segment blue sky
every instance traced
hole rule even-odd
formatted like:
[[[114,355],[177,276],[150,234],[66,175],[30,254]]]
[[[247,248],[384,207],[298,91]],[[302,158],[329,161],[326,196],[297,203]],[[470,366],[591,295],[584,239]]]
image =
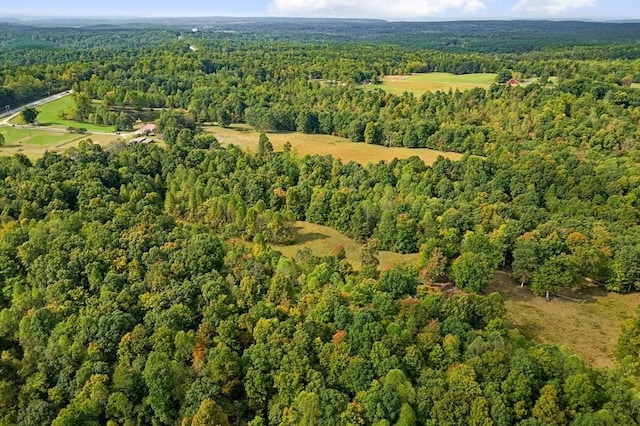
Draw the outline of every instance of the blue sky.
[[[380,18],[390,20],[471,19],[530,19],[534,18],[565,19],[573,18],[602,20],[613,19],[640,19],[640,11],[635,0],[231,0],[161,0],[147,1],[125,0],[92,1],[48,0],[32,0],[23,3],[5,0],[8,4],[2,6],[0,17],[20,15],[37,16],[140,16],[148,17],[185,16],[266,16]]]

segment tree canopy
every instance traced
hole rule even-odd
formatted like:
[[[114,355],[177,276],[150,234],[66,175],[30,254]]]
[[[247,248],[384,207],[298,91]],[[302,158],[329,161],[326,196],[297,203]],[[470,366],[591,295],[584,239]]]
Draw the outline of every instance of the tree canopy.
[[[548,49],[527,49],[517,40],[468,53],[458,44],[477,33],[465,26],[468,36],[433,37],[448,47],[427,51],[416,36],[384,43],[363,23],[355,32],[370,42],[348,38],[339,43],[309,29],[293,37],[291,28],[271,38],[269,24],[256,24],[255,34],[207,30],[197,34],[169,28],[58,29],[16,28],[0,32],[0,105],[31,101],[49,90],[73,89],[72,118],[130,130],[138,117],[153,118],[165,143],[100,146],[87,139],[63,153],[47,152],[34,161],[21,154],[0,161],[0,423],[33,425],[122,424],[314,424],[439,425],[640,424],[637,384],[638,319],[625,321],[618,346],[619,366],[593,370],[565,348],[531,341],[507,325],[500,294],[483,294],[496,268],[505,267],[537,294],[546,295],[590,281],[620,292],[633,291],[640,281],[640,144],[640,93],[634,87],[640,68],[638,46],[619,43],[564,47],[540,35],[533,44]],[[295,156],[296,133],[285,151],[276,151],[267,133],[276,131],[337,135],[363,143],[454,151],[465,154],[458,162],[442,157],[427,165],[417,157],[362,164],[319,155]],[[432,71],[513,73],[531,81],[519,87],[497,84],[465,91],[391,94],[375,86],[385,75]],[[298,220],[330,226],[361,243],[361,268],[353,268],[341,247],[322,257],[307,249],[288,259],[270,245],[293,242]],[[256,153],[220,143],[202,127],[209,123],[250,125],[261,132]],[[380,269],[379,250],[419,254],[417,264]],[[613,40],[635,26],[596,27],[567,22],[562,34],[594,27]],[[462,290],[451,294],[430,291],[429,284],[448,278]],[[531,31],[527,23],[513,23],[511,27]],[[538,32],[555,25],[539,22]],[[495,23],[487,23],[488,33],[495,34]]]

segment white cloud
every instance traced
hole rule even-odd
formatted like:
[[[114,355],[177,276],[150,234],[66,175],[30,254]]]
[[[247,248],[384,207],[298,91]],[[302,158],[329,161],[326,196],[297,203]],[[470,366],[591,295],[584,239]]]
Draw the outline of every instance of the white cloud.
[[[596,4],[596,0],[521,0],[512,8],[516,12],[524,12],[545,15],[556,15],[571,9],[575,9],[589,6],[593,6]]]
[[[335,17],[360,17],[390,19],[418,19],[437,15],[449,9],[455,9],[468,13],[476,12],[485,8],[484,0],[273,0],[271,4],[271,10],[274,15],[287,16],[312,16]]]

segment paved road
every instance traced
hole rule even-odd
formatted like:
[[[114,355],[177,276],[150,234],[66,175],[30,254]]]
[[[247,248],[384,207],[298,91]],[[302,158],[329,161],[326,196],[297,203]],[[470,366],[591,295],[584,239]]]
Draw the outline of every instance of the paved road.
[[[25,108],[32,107],[36,107],[59,99],[72,93],[72,91],[68,90],[30,103],[8,111],[2,110],[0,113],[0,126],[11,126],[10,120],[11,120]],[[52,126],[42,127],[36,126],[20,125],[20,128],[28,129],[53,131],[54,132],[67,133],[67,128]],[[130,138],[134,136],[134,132],[118,132],[114,133],[112,132],[92,131],[87,133],[87,135],[93,134],[102,135],[113,135],[125,138]]]
[[[20,113],[24,108],[35,107],[39,106],[46,103],[54,101],[70,94],[71,90],[67,91],[50,96],[13,109],[7,112],[4,108],[0,113],[0,125],[8,125],[10,120],[16,115]]]

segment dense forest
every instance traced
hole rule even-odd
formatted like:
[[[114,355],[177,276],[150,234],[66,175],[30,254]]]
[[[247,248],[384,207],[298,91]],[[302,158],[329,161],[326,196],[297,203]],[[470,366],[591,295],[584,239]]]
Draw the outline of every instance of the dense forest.
[[[320,424],[431,425],[640,425],[640,395],[636,387],[640,349],[640,316],[622,325],[616,367],[604,371],[591,368],[565,348],[530,341],[503,322],[504,304],[500,294],[483,294],[496,269],[502,266],[541,297],[589,282],[620,293],[635,291],[640,282],[640,88],[640,49],[618,37],[640,32],[635,24],[533,23],[490,24],[482,34],[467,24],[436,24],[447,36],[486,38],[485,50],[471,43],[425,51],[419,24],[406,24],[405,33],[374,21],[314,21],[317,27],[296,30],[295,23],[266,21],[249,31],[222,32],[216,23],[197,32],[159,24],[142,27],[42,28],[8,24],[0,36],[0,105],[17,105],[56,91],[73,89],[74,120],[109,125],[118,117],[153,111],[163,145],[113,144],[104,148],[87,140],[62,155],[48,152],[33,162],[23,155],[0,159],[0,423],[25,425],[134,424],[232,425]],[[362,164],[314,155],[299,157],[293,144],[276,153],[268,132],[293,131],[343,136],[356,142],[412,148],[426,147],[466,154],[459,162],[441,157],[430,166],[417,158]],[[497,82],[486,89],[393,95],[377,86],[386,75],[434,71],[461,73],[489,72],[530,81],[515,87]],[[362,243],[362,268],[354,270],[341,246],[325,257],[304,249],[289,259],[269,246],[293,241],[298,220],[328,225]],[[263,132],[256,153],[221,145],[204,127],[246,123]],[[417,264],[380,270],[377,253],[380,249],[420,254]],[[601,41],[576,46],[562,34],[596,28]],[[452,280],[460,289],[452,295],[434,291],[430,283]],[[498,43],[490,37],[516,28],[521,35]],[[522,34],[532,34],[529,49],[517,41]]]
[[[127,424],[438,424],[579,424],[637,424],[640,399],[632,386],[638,349],[635,323],[628,323],[620,349],[621,367],[610,371],[591,370],[573,354],[552,345],[534,345],[502,323],[503,302],[499,294],[485,295],[432,293],[426,284],[443,269],[430,256],[421,266],[377,271],[376,244],[370,241],[363,250],[362,269],[355,272],[338,246],[331,256],[318,257],[304,250],[291,260],[264,244],[266,235],[279,235],[279,208],[270,213],[261,199],[242,216],[230,206],[249,194],[224,194],[223,186],[242,187],[253,179],[252,170],[262,176],[304,173],[304,163],[318,162],[302,180],[312,179],[327,158],[292,159],[290,153],[246,154],[234,148],[221,149],[208,137],[186,138],[183,133],[180,141],[167,150],[146,144],[107,152],[87,141],[63,156],[49,153],[33,164],[21,156],[0,159],[3,206],[0,252],[3,284],[0,317],[2,422],[30,425]],[[182,219],[179,185],[184,175],[219,170],[208,179],[221,195],[209,198],[202,221]],[[394,171],[426,167],[411,162],[375,166],[378,174],[392,178]],[[231,219],[222,232],[255,237],[253,246],[232,238],[221,238],[219,222]],[[471,251],[484,243],[468,234],[462,246]]]

